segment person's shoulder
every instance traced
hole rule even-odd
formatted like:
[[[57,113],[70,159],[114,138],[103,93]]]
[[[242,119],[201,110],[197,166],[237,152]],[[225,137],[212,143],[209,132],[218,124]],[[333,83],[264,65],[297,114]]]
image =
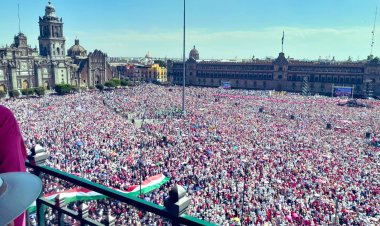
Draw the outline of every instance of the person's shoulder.
[[[0,105],[0,116],[7,116],[12,115],[13,117],[13,115],[12,111],[5,107],[6,106]]]
[[[4,122],[5,123],[9,124],[8,123],[16,121],[15,117],[12,111],[4,106],[0,105],[0,127],[4,126]]]

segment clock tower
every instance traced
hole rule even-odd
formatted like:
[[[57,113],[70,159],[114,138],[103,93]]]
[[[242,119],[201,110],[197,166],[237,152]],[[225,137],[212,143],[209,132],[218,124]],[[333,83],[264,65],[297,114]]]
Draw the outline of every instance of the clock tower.
[[[39,38],[39,50],[41,56],[47,56],[53,58],[64,58],[66,53],[65,46],[65,39],[63,35],[63,25],[62,18],[58,18],[54,7],[49,0],[49,2],[45,9],[45,15],[41,18],[40,16],[39,21],[40,34]]]

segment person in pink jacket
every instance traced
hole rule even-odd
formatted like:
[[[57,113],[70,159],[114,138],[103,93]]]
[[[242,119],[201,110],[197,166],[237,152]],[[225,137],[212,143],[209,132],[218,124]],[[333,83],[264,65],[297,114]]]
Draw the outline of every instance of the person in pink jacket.
[[[26,170],[25,166],[26,156],[26,150],[22,136],[20,132],[19,126],[16,119],[11,111],[3,106],[0,105],[0,173],[15,172],[25,172]],[[14,220],[14,226],[21,226],[25,225],[25,213],[24,213]]]

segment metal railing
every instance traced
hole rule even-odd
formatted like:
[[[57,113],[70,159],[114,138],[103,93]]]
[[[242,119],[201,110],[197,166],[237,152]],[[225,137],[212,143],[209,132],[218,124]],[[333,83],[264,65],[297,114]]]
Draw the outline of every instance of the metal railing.
[[[180,214],[169,211],[166,207],[155,204],[144,200],[90,181],[50,167],[43,165],[47,156],[43,149],[41,150],[32,150],[32,156],[28,156],[28,160],[26,164],[27,169],[32,169],[33,173],[42,178],[43,175],[48,175],[72,183],[76,186],[79,186],[96,192],[118,201],[134,207],[157,215],[171,222],[172,225],[203,225],[208,226],[213,224],[185,214]],[[79,221],[81,225],[92,225],[97,226],[106,225],[115,225],[115,218],[111,216],[110,210],[105,210],[104,221],[101,223],[89,218],[89,207],[83,202],[78,208],[78,212],[67,208],[64,198],[59,195],[56,196],[54,201],[44,198],[42,192],[40,196],[36,201],[36,212],[37,222],[39,226],[43,226],[46,225],[45,218],[46,209],[50,208],[57,213],[58,219],[58,225],[65,225],[64,220],[64,215],[69,216],[73,219]],[[35,153],[39,151],[39,155]]]

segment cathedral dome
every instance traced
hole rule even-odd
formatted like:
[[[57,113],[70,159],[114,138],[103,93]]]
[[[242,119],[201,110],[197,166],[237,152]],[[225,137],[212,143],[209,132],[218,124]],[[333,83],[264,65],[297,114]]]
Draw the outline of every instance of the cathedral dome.
[[[195,60],[199,60],[199,53],[197,49],[196,50],[195,45],[192,50],[191,50],[189,54],[189,58],[193,58]]]
[[[68,56],[73,57],[86,57],[87,55],[87,51],[79,44],[79,40],[77,39],[75,39],[75,45],[73,45],[73,46],[69,48],[68,52]]]
[[[45,16],[48,17],[57,17],[55,12],[56,12],[54,7],[51,3],[50,0],[49,2],[45,9]]]
[[[149,59],[152,58],[150,54],[150,52],[148,52],[145,56],[145,58]]]

